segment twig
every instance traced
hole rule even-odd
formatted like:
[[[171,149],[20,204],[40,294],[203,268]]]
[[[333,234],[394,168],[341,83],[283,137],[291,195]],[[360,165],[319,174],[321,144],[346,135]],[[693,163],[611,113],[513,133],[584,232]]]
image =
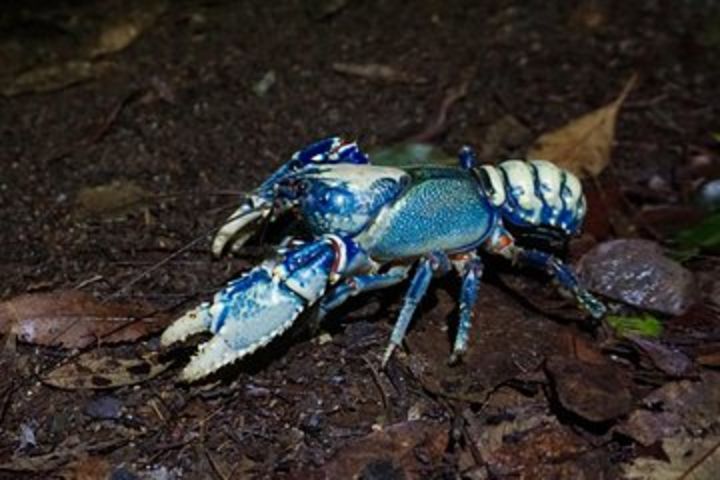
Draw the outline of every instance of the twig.
[[[89,135],[81,139],[58,153],[52,155],[46,160],[45,164],[53,163],[63,159],[81,149],[85,148],[98,142],[106,135],[110,128],[115,122],[123,110],[129,105],[142,97],[146,93],[144,89],[139,89],[133,91],[121,99],[105,117],[98,127]]]
[[[387,393],[382,385],[381,380],[379,374],[377,370],[372,363],[367,357],[363,356],[362,357],[364,361],[370,370],[372,374],[373,379],[381,395],[382,404],[385,411],[387,421],[392,424],[392,411],[390,407],[390,404]]]
[[[452,106],[467,95],[469,86],[474,76],[474,68],[465,76],[466,78],[461,83],[448,89],[435,117],[422,131],[406,140],[409,142],[428,142],[437,137],[446,131],[448,127],[448,115]]]
[[[209,463],[213,471],[217,477],[221,480],[228,480],[229,477],[224,474],[220,469],[210,452],[204,447],[204,452]]]
[[[12,379],[10,385],[6,389],[4,393],[4,399],[1,407],[0,408],[0,425],[3,423],[11,401],[13,393],[17,390],[14,381]]]

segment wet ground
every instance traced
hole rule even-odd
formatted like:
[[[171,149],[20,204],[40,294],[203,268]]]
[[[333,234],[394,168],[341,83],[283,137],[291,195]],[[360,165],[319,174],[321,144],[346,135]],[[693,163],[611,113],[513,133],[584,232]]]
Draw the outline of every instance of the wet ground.
[[[615,237],[638,236],[664,243],[667,231],[698,216],[690,203],[698,158],[713,166],[718,154],[720,18],[709,2],[670,2],[364,1],[315,1],[281,2],[109,2],[102,9],[91,2],[32,2],[0,13],[0,216],[0,300],[73,288],[118,302],[143,301],[172,316],[207,297],[265,253],[259,248],[244,256],[212,260],[207,233],[228,214],[238,199],[307,142],[335,133],[355,138],[368,148],[421,139],[453,152],[466,142],[477,146],[482,162],[523,154],[535,138],[613,100],[634,73],[638,79],[618,118],[611,164],[597,180],[587,180],[591,210],[587,234],[573,247],[574,260],[598,243]],[[456,314],[457,281],[450,276],[437,281],[408,335],[407,350],[377,371],[404,288],[393,289],[350,302],[318,329],[300,329],[263,352],[201,385],[177,385],[178,365],[136,385],[104,390],[55,388],[41,381],[53,368],[89,350],[104,358],[134,358],[159,349],[157,335],[114,346],[91,344],[80,351],[5,342],[0,393],[0,473],[3,478],[301,478],[623,478],[639,456],[677,466],[677,476],[639,478],[699,478],[720,445],[717,406],[703,401],[719,397],[718,256],[709,252],[686,261],[696,283],[694,306],[681,314],[665,315],[664,335],[650,346],[615,337],[607,326],[596,329],[540,278],[497,264],[482,287],[470,353],[461,366],[446,364]],[[693,462],[683,464],[673,454],[694,450]],[[664,208],[657,216],[638,214],[658,205]],[[392,67],[380,74],[374,64]]]

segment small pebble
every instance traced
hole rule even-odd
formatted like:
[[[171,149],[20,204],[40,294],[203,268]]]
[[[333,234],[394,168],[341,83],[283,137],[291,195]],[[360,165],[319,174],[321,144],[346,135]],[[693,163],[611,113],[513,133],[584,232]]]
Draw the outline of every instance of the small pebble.
[[[101,419],[117,419],[121,417],[122,404],[120,400],[112,396],[103,396],[92,400],[85,406],[85,413],[92,418]]]

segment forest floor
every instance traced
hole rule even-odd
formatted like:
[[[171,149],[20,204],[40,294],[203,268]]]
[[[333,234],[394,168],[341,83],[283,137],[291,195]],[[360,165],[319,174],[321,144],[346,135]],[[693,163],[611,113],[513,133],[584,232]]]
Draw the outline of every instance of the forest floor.
[[[720,171],[720,12],[708,1],[623,1],[523,2],[515,0],[459,1],[106,1],[33,1],[0,11],[0,328],[0,339],[0,478],[163,479],[186,478],[415,478],[522,479],[707,478],[720,466],[720,260],[716,252],[693,248],[682,256],[682,266],[648,247],[659,244],[669,256],[672,236],[705,216],[693,201],[697,186]],[[406,346],[383,371],[378,368],[403,296],[404,285],[351,301],[316,328],[300,328],[250,358],[197,385],[178,384],[177,377],[193,346],[161,353],[157,332],[173,317],[210,296],[271,250],[261,247],[217,260],[208,253],[210,235],[243,196],[303,145],[335,133],[357,139],[367,149],[411,141],[432,142],[452,155],[464,144],[475,145],[483,162],[523,156],[535,139],[613,101],[633,75],[637,79],[617,118],[609,166],[586,180],[589,209],[587,230],[570,248],[573,263],[615,238],[644,238],[642,260],[671,270],[659,297],[629,308],[633,294],[597,286],[617,318],[659,320],[662,329],[644,337],[616,332],[605,322],[596,328],[543,277],[489,261],[477,306],[469,353],[461,365],[447,365],[457,311],[458,280],[452,275],[436,280],[409,331]],[[146,316],[127,337],[107,330],[107,323]]]

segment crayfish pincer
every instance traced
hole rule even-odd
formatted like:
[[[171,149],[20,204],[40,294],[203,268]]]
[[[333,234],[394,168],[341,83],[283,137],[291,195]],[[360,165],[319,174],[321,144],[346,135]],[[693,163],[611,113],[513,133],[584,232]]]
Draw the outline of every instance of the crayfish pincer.
[[[245,199],[214,237],[212,252],[219,256],[227,246],[241,247],[265,220],[271,221],[283,212],[294,211],[309,233],[305,238],[286,238],[276,255],[228,284],[211,299],[186,313],[165,331],[161,340],[166,346],[204,330],[215,335],[203,345],[182,372],[184,381],[197,380],[257,350],[288,329],[302,312],[315,305],[321,317],[354,295],[390,286],[410,278],[407,293],[383,360],[384,365],[404,337],[413,314],[434,275],[441,275],[453,269],[461,276],[459,319],[451,360],[459,358],[467,349],[473,310],[483,269],[481,252],[499,255],[516,263],[545,270],[595,318],[603,317],[606,307],[581,286],[572,270],[551,252],[579,232],[587,207],[579,179],[547,161],[508,160],[495,166],[478,166],[470,147],[460,150],[458,167],[427,165],[400,168],[372,165],[368,156],[355,144],[332,136],[301,149]]]

